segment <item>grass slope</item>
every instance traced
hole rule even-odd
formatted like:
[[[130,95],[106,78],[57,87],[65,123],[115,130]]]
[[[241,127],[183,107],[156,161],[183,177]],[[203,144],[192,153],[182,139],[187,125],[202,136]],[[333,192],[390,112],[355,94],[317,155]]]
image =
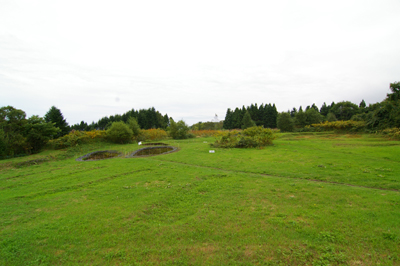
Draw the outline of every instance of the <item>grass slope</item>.
[[[400,189],[399,142],[386,141],[373,136],[331,135],[324,134],[310,135],[282,134],[272,146],[261,149],[214,149],[216,153],[209,153],[211,138],[177,141],[169,140],[168,144],[181,148],[179,152],[158,156],[138,158],[119,158],[78,163],[75,158],[96,150],[117,150],[126,154],[138,149],[139,145],[121,145],[99,144],[62,151],[49,151],[30,157],[0,161],[0,265],[396,265],[400,265]]]

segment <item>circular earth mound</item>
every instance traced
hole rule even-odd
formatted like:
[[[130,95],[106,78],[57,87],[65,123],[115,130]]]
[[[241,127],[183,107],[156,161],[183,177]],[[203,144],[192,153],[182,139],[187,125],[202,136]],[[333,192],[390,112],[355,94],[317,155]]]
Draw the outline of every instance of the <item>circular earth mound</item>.
[[[107,151],[97,151],[87,154],[76,159],[76,161],[89,161],[100,160],[109,159],[117,157],[121,155],[119,152],[110,150],[105,150]]]
[[[145,146],[168,146],[168,144],[162,143],[145,143],[141,145]]]
[[[165,154],[171,153],[176,151],[179,150],[175,147],[171,146],[158,146],[154,147],[148,147],[140,149],[136,151],[135,151],[126,157],[132,157],[151,156]]]

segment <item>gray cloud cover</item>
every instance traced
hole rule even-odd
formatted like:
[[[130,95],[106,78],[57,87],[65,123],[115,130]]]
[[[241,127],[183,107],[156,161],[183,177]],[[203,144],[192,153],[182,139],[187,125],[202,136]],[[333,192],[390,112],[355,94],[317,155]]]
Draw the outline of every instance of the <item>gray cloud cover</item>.
[[[295,107],[348,100],[358,104],[363,98],[368,104],[381,101],[389,90],[389,83],[399,80],[400,66],[400,52],[398,48],[400,27],[398,19],[399,1],[273,1],[78,1],[0,1],[0,106],[11,105],[27,112],[28,116],[36,114],[43,116],[52,105],[56,105],[70,124],[96,121],[104,116],[123,113],[133,108],[137,109],[153,107],[163,113],[191,124],[201,121],[210,121],[216,112],[222,119],[227,109],[255,103],[275,103],[280,112]]]

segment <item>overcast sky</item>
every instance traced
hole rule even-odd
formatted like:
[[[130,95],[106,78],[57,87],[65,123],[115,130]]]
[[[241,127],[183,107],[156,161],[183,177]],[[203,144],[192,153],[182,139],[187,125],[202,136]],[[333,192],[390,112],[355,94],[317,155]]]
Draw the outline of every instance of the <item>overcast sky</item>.
[[[199,121],[211,121],[215,113],[224,120],[227,108],[233,109],[242,105],[275,103],[279,112],[315,103],[319,108],[324,103],[350,101],[358,105],[363,98],[367,104],[382,101],[389,91],[389,83],[400,80],[400,0],[391,0],[279,1],[218,1],[165,0],[159,1],[115,1],[0,0],[0,107],[10,105],[31,115],[43,116],[54,105],[59,108],[70,125],[84,121],[90,123],[106,116],[121,114],[132,109],[147,109],[151,107],[178,120],[182,119],[190,125]]]

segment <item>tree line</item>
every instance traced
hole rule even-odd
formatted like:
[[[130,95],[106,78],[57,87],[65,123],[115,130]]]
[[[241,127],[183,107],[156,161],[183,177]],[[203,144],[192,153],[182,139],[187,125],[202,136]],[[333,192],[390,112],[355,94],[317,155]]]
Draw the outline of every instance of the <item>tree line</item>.
[[[137,110],[133,109],[121,115],[118,114],[104,117],[100,119],[96,122],[93,122],[89,125],[83,121],[70,127],[69,129],[90,131],[95,129],[102,130],[108,129],[114,122],[121,122],[127,123],[130,117],[135,118],[139,125],[141,129],[148,129],[157,128],[166,129],[169,125],[169,118],[167,114],[163,115],[153,107],[147,109],[143,109]]]
[[[284,131],[301,131],[311,125],[326,121],[330,122],[339,121],[362,121],[367,131],[376,131],[391,128],[400,128],[400,82],[390,83],[390,92],[382,102],[367,105],[363,99],[358,105],[348,101],[328,104],[325,103],[319,108],[314,104],[308,106],[303,110],[302,106],[278,114],[275,104],[253,104],[232,110],[228,108],[226,113],[225,120],[218,123],[208,122],[200,122],[192,126],[192,129],[221,129],[244,129],[255,126],[262,126],[266,128],[278,128]],[[43,118],[36,115],[26,118],[26,112],[10,106],[0,108],[0,158],[4,158],[39,152],[50,139],[58,138],[67,134],[72,130],[89,131],[96,129],[104,130],[110,128],[116,121],[131,124],[133,120],[137,122],[139,129],[151,129],[155,128],[171,130],[171,128],[181,128],[167,114],[163,115],[154,108],[136,110],[132,109],[124,114],[104,117],[89,125],[85,122],[69,126],[58,107],[52,106]],[[188,130],[185,125],[185,133]]]
[[[367,105],[363,99],[358,105],[349,101],[343,101],[336,103],[326,104],[326,102],[319,108],[314,104],[308,105],[304,110],[301,105],[298,109],[294,107],[286,112],[282,112],[278,114],[275,104],[262,105],[258,107],[256,103],[249,106],[240,108],[236,107],[234,112],[228,107],[223,125],[223,129],[244,129],[255,125],[267,128],[278,128],[283,131],[302,131],[308,126],[326,121],[330,122],[339,121],[365,121],[365,130],[372,131],[381,130],[395,127],[400,128],[400,82],[390,83],[391,93],[388,93],[386,98],[381,102]]]
[[[250,127],[251,125],[262,126],[266,128],[277,128],[277,120],[278,112],[275,104],[261,104],[258,108],[257,103],[251,105],[247,107],[243,106],[240,110],[237,106],[233,112],[229,107],[227,110],[223,126],[224,129],[242,129]]]
[[[391,92],[387,94],[385,99],[381,102],[367,105],[363,99],[358,105],[348,101],[344,101],[336,103],[332,102],[329,106],[325,102],[319,110],[314,104],[306,107],[304,112],[301,106],[298,110],[294,108],[290,111],[279,113],[277,120],[277,127],[283,131],[288,131],[301,130],[308,126],[326,121],[330,122],[339,121],[358,121],[363,122],[365,131],[374,131],[383,130],[389,128],[400,128],[400,82],[389,83]]]

